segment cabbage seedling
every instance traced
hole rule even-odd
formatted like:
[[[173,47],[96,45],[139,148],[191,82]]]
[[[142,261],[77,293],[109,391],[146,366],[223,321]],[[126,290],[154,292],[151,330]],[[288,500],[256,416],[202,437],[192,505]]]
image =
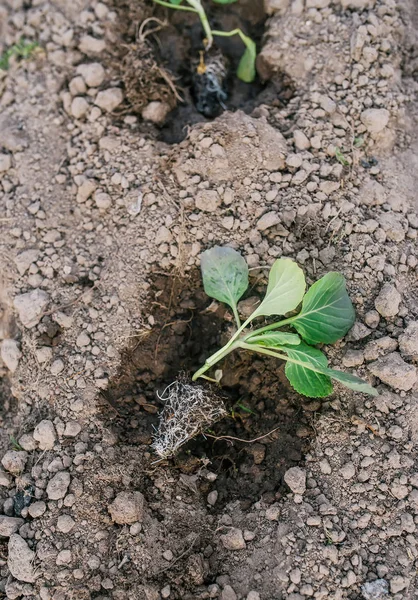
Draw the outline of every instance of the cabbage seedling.
[[[215,379],[204,374],[235,349],[247,350],[286,361],[285,373],[290,383],[297,392],[309,397],[325,397],[333,392],[332,379],[336,381],[355,391],[377,396],[378,391],[361,379],[348,373],[329,368],[325,354],[317,348],[316,344],[331,344],[342,338],[354,324],[355,312],[347,292],[344,277],[338,272],[329,272],[307,290],[303,270],[290,258],[281,258],[275,261],[271,268],[265,297],[251,315],[242,324],[236,304],[248,288],[248,266],[243,257],[232,248],[216,246],[202,253],[201,266],[204,288],[207,295],[230,306],[236,322],[237,330],[223,347],[207,359],[205,363],[193,376],[193,382],[201,377],[214,381],[219,380],[219,370]],[[254,329],[250,327],[257,318],[284,315],[281,320]],[[293,332],[282,329],[291,328]],[[293,314],[299,306],[299,312]]]
[[[212,30],[201,0],[153,0],[155,3],[172,9],[192,12],[197,14],[201,22],[205,37],[204,44],[206,53],[212,47],[215,36],[222,37],[230,37],[238,35],[246,47],[238,66],[237,73],[238,78],[247,83],[254,81],[256,74],[255,66],[256,54],[256,44],[251,38],[243,33],[239,28],[230,31]],[[215,3],[224,5],[231,4],[238,0],[213,0]],[[204,59],[202,54],[201,63],[199,66],[200,73],[204,73],[205,67]]]

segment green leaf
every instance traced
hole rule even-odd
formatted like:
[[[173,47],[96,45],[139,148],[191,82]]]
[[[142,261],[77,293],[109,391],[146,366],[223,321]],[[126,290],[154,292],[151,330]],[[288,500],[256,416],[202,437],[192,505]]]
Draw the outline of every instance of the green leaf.
[[[263,334],[257,335],[252,336],[246,340],[247,343],[256,345],[268,348],[272,348],[284,345],[291,345],[289,346],[299,345],[301,341],[298,335],[290,333],[284,332],[272,332],[274,331]]]
[[[201,258],[201,266],[204,289],[207,295],[227,304],[236,311],[236,304],[248,287],[248,266],[245,260],[238,252],[231,248],[216,246],[202,253]]]
[[[256,316],[284,315],[293,310],[299,305],[302,300],[305,290],[305,280],[303,272],[295,262],[288,258],[280,258],[274,262],[269,274],[269,281],[265,297],[260,305],[252,315],[252,319]]]
[[[311,286],[303,299],[301,312],[292,320],[292,324],[305,341],[311,344],[324,343],[333,343],[344,336],[351,328],[355,320],[355,314],[353,306],[346,290],[345,279],[341,274],[331,271]]]
[[[176,5],[180,5],[181,4],[183,0],[168,0],[170,4]]]
[[[326,371],[328,363],[326,356],[321,351],[301,342],[300,346],[282,347],[281,350],[285,351],[290,360],[286,362],[285,372],[288,379],[294,389],[298,392],[306,396],[315,398],[328,396],[332,393],[333,389],[330,377],[321,372],[315,372],[312,368],[322,371]],[[291,362],[291,359],[298,362]]]
[[[335,150],[335,156],[338,161],[344,166],[349,166],[350,163],[344,155],[342,151],[339,147],[336,147]]]
[[[327,371],[330,377],[340,382],[346,387],[355,391],[371,395],[376,396],[378,395],[378,391],[366,382],[360,378],[348,373],[333,369],[328,369]]]
[[[257,53],[256,49],[256,45],[251,39],[246,36],[246,49],[244,53],[241,58],[240,62],[238,66],[237,73],[238,78],[247,83],[253,82],[256,76],[256,71],[255,64]]]

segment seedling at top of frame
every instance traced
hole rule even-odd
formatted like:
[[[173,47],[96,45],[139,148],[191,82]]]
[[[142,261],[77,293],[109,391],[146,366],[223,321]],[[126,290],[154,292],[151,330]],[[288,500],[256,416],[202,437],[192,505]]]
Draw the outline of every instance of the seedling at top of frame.
[[[372,395],[378,395],[377,390],[361,379],[351,374],[327,367],[328,361],[324,353],[315,346],[319,344],[331,344],[342,338],[354,326],[355,312],[347,292],[344,277],[338,272],[329,272],[307,290],[303,270],[290,258],[281,258],[275,261],[270,270],[267,290],[264,298],[251,315],[241,324],[237,304],[249,286],[247,262],[233,248],[216,246],[202,254],[201,265],[204,288],[207,295],[230,306],[236,322],[237,330],[223,347],[207,359],[205,363],[193,376],[193,381],[203,378],[218,382],[220,378],[219,368],[215,373],[215,378],[205,375],[232,351],[239,349],[249,351],[286,361],[285,373],[292,387],[301,394],[310,397],[325,397],[333,392],[332,379],[353,390]],[[253,323],[263,317],[270,317],[281,314],[284,318],[269,324],[254,328]],[[293,313],[300,306],[299,312]]]

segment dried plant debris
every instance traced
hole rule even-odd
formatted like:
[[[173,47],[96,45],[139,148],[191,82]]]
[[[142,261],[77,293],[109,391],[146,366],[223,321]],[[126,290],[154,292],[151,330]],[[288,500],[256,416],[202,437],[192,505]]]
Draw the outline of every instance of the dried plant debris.
[[[185,443],[227,415],[227,411],[222,398],[213,391],[209,386],[190,383],[182,376],[165,388],[164,392],[159,397],[165,404],[160,416],[159,426],[152,446],[159,457],[166,458],[172,455]]]

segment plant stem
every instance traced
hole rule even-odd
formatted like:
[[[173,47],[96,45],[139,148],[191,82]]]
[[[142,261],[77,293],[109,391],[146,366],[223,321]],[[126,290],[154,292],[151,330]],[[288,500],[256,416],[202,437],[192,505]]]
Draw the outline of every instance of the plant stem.
[[[251,49],[253,42],[250,38],[243,33],[241,29],[238,28],[227,32],[219,30],[212,30],[212,33],[214,36],[229,37],[236,35],[238,35],[239,36],[246,47]]]
[[[239,345],[231,344],[231,339],[226,345],[206,360],[205,364],[197,371],[196,371],[192,377],[192,381],[194,381],[200,377],[202,377],[204,373],[208,370],[223,358],[238,347]]]
[[[207,16],[203,7],[200,0],[186,0],[190,7],[185,6],[181,5],[172,4],[164,0],[152,0],[156,3],[161,5],[172,9],[193,12],[197,13],[200,19],[204,32],[206,40],[205,49],[209,50],[212,45],[213,41],[213,36]]]
[[[241,321],[239,316],[238,311],[236,306],[232,306],[232,308],[234,316],[238,329],[241,327]]]
[[[278,322],[274,323],[255,330],[249,333],[243,337],[243,341],[244,341],[255,335],[259,335],[271,330],[277,329],[289,324],[296,320],[299,315],[285,319]]]
[[[175,5],[170,3],[163,0],[152,0],[156,3],[166,7],[178,10],[180,10],[192,12],[199,12],[194,8],[179,5]]]

